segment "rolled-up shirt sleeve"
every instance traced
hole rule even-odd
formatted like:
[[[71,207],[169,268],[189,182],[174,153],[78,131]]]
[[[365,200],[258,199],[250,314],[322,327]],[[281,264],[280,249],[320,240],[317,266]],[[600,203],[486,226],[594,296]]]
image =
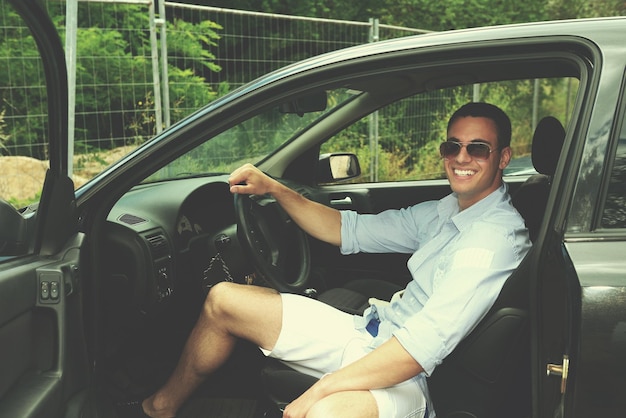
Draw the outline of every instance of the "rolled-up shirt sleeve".
[[[437,202],[426,202],[412,207],[396,210],[387,210],[376,215],[358,214],[353,211],[341,211],[341,254],[352,254],[360,252],[373,253],[385,253],[390,252],[411,253],[419,249],[419,243],[427,232],[421,229],[415,220],[419,220],[421,225],[429,225],[428,220],[436,218],[436,208]]]
[[[437,256],[433,272],[434,276],[432,294],[421,310],[407,318],[401,327],[392,333],[429,375],[486,314],[496,299],[504,282],[519,263],[523,254],[519,254],[515,231],[505,230],[495,225],[478,222],[461,234],[444,254]],[[402,298],[411,298],[410,291]],[[412,303],[409,299],[402,303]]]

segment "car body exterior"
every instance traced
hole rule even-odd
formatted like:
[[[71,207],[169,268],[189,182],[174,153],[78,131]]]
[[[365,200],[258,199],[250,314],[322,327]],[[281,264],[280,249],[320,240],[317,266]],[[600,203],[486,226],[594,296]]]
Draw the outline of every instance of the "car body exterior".
[[[537,23],[430,34],[377,43],[326,54],[275,71],[206,106],[115,163],[76,191],[67,175],[67,92],[63,52],[55,30],[35,0],[12,1],[28,23],[41,50],[48,82],[50,167],[38,207],[20,213],[3,206],[0,211],[4,231],[17,224],[18,231],[3,238],[12,245],[0,267],[0,417],[68,417],[112,416],[111,404],[163,380],[175,359],[213,280],[225,278],[263,285],[237,232],[237,217],[227,185],[229,171],[248,160],[313,199],[341,209],[377,212],[444,196],[450,191],[440,172],[419,169],[420,178],[392,179],[374,174],[375,156],[365,157],[349,138],[360,137],[364,124],[382,116],[385,129],[397,134],[392,116],[415,102],[418,109],[426,109],[431,100],[448,103],[463,97],[467,88],[487,85],[484,98],[506,104],[507,93],[542,79],[548,100],[557,87],[572,82],[575,87],[571,107],[552,99],[548,110],[556,110],[567,130],[538,236],[524,265],[529,291],[518,296],[528,302],[530,377],[525,387],[529,394],[521,413],[527,417],[619,417],[626,411],[626,257],[626,207],[623,158],[626,151],[626,18]],[[352,277],[390,277],[399,284],[407,280],[403,255],[365,255],[338,258],[335,249],[311,241],[311,269],[300,291],[338,287]],[[262,384],[254,377],[263,360],[245,346],[235,362],[208,384],[209,397],[227,399],[236,394],[254,405],[239,416],[261,413]],[[320,155],[341,152],[357,155],[364,176],[341,182],[320,172]],[[533,171],[527,156],[506,180],[513,194]],[[523,141],[528,155],[532,129],[528,119],[512,121],[526,136]],[[323,90],[327,105],[321,109],[303,98],[318,97]],[[421,143],[408,134],[399,144],[415,140],[417,149],[437,141]],[[423,154],[408,155],[418,166]],[[436,119],[447,120],[444,110]],[[508,103],[511,112],[520,104]]]

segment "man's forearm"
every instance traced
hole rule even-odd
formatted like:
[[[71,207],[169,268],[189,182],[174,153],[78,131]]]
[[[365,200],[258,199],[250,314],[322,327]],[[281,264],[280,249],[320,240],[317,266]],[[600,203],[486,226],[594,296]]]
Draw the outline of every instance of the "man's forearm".
[[[325,377],[318,382],[320,392],[323,396],[342,391],[352,391],[376,389],[389,387],[414,377],[424,370],[421,366],[402,346],[396,338],[392,337],[391,339],[361,359]]]
[[[306,416],[308,412],[315,403],[335,393],[354,391],[364,391],[392,386],[415,376],[423,371],[422,367],[415,361],[394,337],[363,358],[331,374],[325,376],[297,399],[286,407],[284,417],[301,417]]]
[[[341,245],[341,215],[338,210],[329,207],[310,200],[267,175],[251,164],[245,164],[232,172],[229,178],[230,189],[232,193],[254,194],[264,194],[268,193],[274,197],[294,221],[305,231],[316,238],[337,246]]]

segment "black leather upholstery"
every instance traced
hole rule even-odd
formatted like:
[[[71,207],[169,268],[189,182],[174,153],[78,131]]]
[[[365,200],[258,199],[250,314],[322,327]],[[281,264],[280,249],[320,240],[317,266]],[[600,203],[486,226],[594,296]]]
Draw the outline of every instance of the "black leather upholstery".
[[[552,181],[556,168],[565,136],[565,131],[562,125],[556,118],[549,116],[542,119],[536,127],[532,144],[532,163],[538,174],[533,175],[524,182],[512,197],[513,203],[525,220],[532,242],[536,240],[546,207]]]
[[[394,293],[403,289],[399,285],[381,280],[369,279],[365,280],[356,280],[349,282],[343,287],[330,289],[319,296],[318,299],[330,305],[349,313],[360,314],[369,306],[368,301],[369,297],[375,297],[381,300],[390,300]]]
[[[528,256],[505,283],[495,303],[485,317],[476,327],[436,369],[428,379],[429,389],[438,418],[519,418],[529,416],[531,406],[529,305]],[[532,148],[532,162],[538,174],[532,176],[519,188],[512,201],[524,218],[533,241],[541,224],[546,205],[552,178],[556,167],[565,135],[563,127],[556,118],[548,117],[541,120],[534,133]],[[366,307],[369,295],[388,300],[400,288],[390,283],[373,280],[352,281],[345,288],[333,289],[320,295],[319,299],[348,312],[359,313]],[[278,410],[295,398],[317,380],[276,363],[272,363],[263,373],[269,398],[277,417],[281,416]]]

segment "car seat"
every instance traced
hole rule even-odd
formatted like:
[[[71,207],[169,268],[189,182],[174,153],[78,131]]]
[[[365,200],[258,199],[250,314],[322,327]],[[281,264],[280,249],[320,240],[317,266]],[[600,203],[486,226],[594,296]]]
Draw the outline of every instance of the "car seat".
[[[539,228],[542,222],[553,178],[561,151],[565,136],[565,131],[562,124],[555,118],[550,115],[540,120],[533,135],[531,156],[533,165],[538,174],[534,174],[527,179],[512,196],[513,203],[524,219],[532,241],[536,240]]]

